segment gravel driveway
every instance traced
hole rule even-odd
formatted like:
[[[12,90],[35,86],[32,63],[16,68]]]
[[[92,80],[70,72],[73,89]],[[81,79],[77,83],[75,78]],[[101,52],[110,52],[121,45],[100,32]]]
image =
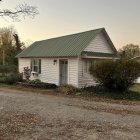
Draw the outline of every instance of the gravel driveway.
[[[88,101],[80,99],[64,97],[45,95],[37,93],[18,91],[16,90],[0,89],[0,140],[140,140],[140,104],[134,105],[127,105],[110,103],[106,102],[102,102]]]

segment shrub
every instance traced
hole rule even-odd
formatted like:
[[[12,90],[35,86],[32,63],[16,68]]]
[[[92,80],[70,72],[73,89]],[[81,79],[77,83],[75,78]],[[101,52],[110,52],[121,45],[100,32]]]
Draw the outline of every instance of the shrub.
[[[82,88],[82,91],[87,91],[85,92],[94,93],[92,92],[97,93],[103,93],[101,92],[105,93],[103,92],[108,92],[108,88],[107,90],[104,86],[100,85],[95,85],[97,86],[90,86]]]
[[[24,67],[24,72],[23,72],[26,79],[26,80],[30,80],[29,79],[31,75],[31,69],[28,68],[30,67]]]
[[[36,80],[32,80],[25,82],[27,83],[21,83],[21,85],[28,87],[38,88],[49,89],[55,89],[58,87],[54,84],[50,83],[46,83],[42,82],[38,79],[34,79]]]
[[[77,89],[79,88],[72,86],[74,85],[63,85],[59,87],[58,90],[59,92],[69,95],[70,94],[74,95],[75,93],[80,91],[80,89]]]
[[[0,83],[5,83],[5,76],[0,76]]]
[[[18,69],[16,65],[0,65],[0,72],[2,75],[6,75],[10,73],[10,74],[13,73],[17,73]]]
[[[119,94],[121,92],[118,92],[111,91],[104,87],[99,85],[95,86],[93,86],[84,88],[82,89],[81,96],[90,97],[99,97],[97,98],[98,102],[101,98],[101,100],[105,98],[107,99],[122,100],[131,100],[140,101],[140,94],[139,92],[134,90],[132,86],[128,91],[124,92],[122,93],[124,94]],[[136,84],[135,86],[137,86]],[[115,93],[119,93],[117,94]]]
[[[24,81],[23,76],[23,74],[21,73],[17,74],[16,73],[17,82],[23,82]]]
[[[92,75],[96,78],[98,83],[104,86],[109,89],[117,91],[126,91],[134,82],[140,75],[140,63],[133,60],[125,60],[121,59],[123,60],[119,60],[113,61],[115,60],[103,61],[97,62],[96,64],[91,66],[89,70]]]
[[[4,82],[4,83],[12,85],[10,84],[14,84],[18,82],[22,82],[23,81],[22,76],[21,74],[11,74],[7,76],[6,75]]]
[[[32,84],[39,84],[44,83],[40,81],[42,80],[36,79],[35,80],[31,80],[27,83]]]

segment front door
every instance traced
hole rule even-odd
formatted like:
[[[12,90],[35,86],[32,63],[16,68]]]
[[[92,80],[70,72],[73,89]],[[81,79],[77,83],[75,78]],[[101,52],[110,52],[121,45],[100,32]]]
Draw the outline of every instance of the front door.
[[[66,85],[68,82],[68,60],[60,60],[60,85]]]

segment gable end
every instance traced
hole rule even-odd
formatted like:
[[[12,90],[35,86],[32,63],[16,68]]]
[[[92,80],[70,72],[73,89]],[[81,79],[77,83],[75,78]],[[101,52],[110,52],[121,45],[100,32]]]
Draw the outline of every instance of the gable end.
[[[104,53],[106,53],[113,54],[117,52],[115,48],[108,35],[106,34],[108,33],[100,32],[89,44],[85,49],[84,51],[89,52]]]

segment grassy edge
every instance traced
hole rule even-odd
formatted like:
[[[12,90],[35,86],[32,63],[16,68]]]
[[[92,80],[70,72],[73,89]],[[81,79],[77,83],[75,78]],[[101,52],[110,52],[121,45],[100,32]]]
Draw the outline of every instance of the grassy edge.
[[[58,96],[62,97],[75,98],[79,98],[85,100],[91,101],[95,101],[100,102],[98,101],[105,102],[115,103],[126,104],[140,104],[139,100],[131,99],[133,100],[129,99],[121,98],[122,99],[116,98],[112,98],[112,95],[111,97],[107,95],[108,94],[101,96],[103,95],[98,95],[98,93],[93,94],[91,95],[90,93],[86,94],[82,94],[70,95],[66,95],[59,92],[55,90],[46,89],[30,88],[25,87],[18,85],[12,85],[0,84],[0,89],[4,88],[5,89],[9,89],[22,91],[27,92],[25,91],[30,92],[31,92],[39,94],[47,95]],[[140,84],[138,85],[139,87],[140,85]]]

